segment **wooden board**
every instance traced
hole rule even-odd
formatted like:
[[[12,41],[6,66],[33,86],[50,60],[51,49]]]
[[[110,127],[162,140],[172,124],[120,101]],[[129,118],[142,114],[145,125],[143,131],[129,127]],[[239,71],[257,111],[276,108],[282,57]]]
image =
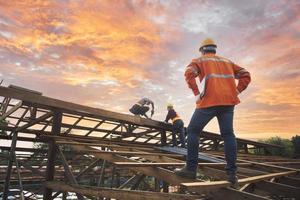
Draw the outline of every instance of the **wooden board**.
[[[196,199],[200,200],[203,199],[202,196],[186,194],[178,194],[154,192],[136,191],[129,190],[115,189],[108,188],[102,187],[94,187],[78,186],[66,184],[62,182],[46,182],[45,185],[48,188],[50,188],[57,191],[70,192],[74,192],[79,193],[83,195],[99,197],[113,198],[123,200],[121,199],[130,200],[139,200],[143,199],[152,200],[183,200]]]
[[[208,191],[224,187],[228,187],[232,184],[230,182],[226,181],[213,181],[211,182],[201,182],[185,183],[181,183],[181,185],[185,187],[190,191],[196,192],[203,191]],[[297,173],[296,171],[286,171],[288,172],[270,173],[272,174],[261,175],[252,177],[242,178],[244,179],[239,179],[239,184],[243,184],[252,183],[273,178],[285,176]]]

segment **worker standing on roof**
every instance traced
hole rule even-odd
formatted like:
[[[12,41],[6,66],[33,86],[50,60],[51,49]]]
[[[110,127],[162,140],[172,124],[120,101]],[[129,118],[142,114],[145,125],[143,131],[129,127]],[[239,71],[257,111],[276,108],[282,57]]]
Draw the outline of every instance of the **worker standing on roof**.
[[[143,98],[141,99],[130,108],[129,111],[135,115],[146,116],[144,117],[149,118],[146,113],[148,112],[150,108],[149,109],[150,104],[152,108],[151,111],[151,117],[150,117],[151,119],[154,113],[154,105],[153,101],[149,100],[151,99],[145,98]]]
[[[176,174],[184,177],[195,178],[198,164],[199,139],[199,135],[208,122],[214,117],[217,117],[221,134],[224,141],[225,158],[227,163],[226,170],[228,176],[228,180],[234,187],[237,183],[236,171],[237,169],[236,163],[237,151],[236,141],[233,129],[233,122],[234,108],[240,101],[238,96],[242,91],[246,89],[251,80],[250,73],[245,69],[239,66],[227,59],[216,55],[216,50],[217,46],[213,40],[208,38],[203,41],[199,50],[202,54],[202,56],[193,60],[187,67],[185,73],[185,78],[189,87],[195,95],[196,107],[187,130],[187,151],[188,149],[186,164],[184,168],[175,170]],[[196,83],[196,78],[199,77],[200,81],[204,86],[202,91],[200,91]],[[238,83],[236,87],[235,79],[238,79]]]
[[[171,119],[173,124],[172,131],[172,144],[173,146],[177,146],[177,142],[176,135],[179,134],[180,144],[181,142],[181,147],[185,148],[185,142],[184,125],[183,120],[181,119],[174,109],[172,104],[168,104],[167,107],[168,112],[166,117],[165,122],[167,122]]]

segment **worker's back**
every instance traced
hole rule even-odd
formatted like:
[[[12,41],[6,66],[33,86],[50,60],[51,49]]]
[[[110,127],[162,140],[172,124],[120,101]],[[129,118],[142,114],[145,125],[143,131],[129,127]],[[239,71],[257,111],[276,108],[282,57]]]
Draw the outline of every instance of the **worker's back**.
[[[147,105],[149,105],[152,101],[148,98],[145,97],[145,98],[140,99],[137,103],[142,106]]]
[[[187,70],[185,75],[188,82],[189,76],[195,76],[195,72],[199,77],[200,81],[204,81],[203,91],[200,91],[201,99],[197,103],[197,108],[202,108],[221,105],[235,105],[239,103],[238,92],[237,87],[235,82],[235,78],[239,78],[240,74],[248,71],[243,71],[244,69],[236,65],[228,59],[217,56],[212,53],[210,54],[206,54],[196,59],[193,59],[192,63],[188,66],[192,70]],[[190,82],[190,86],[192,89],[194,83]]]

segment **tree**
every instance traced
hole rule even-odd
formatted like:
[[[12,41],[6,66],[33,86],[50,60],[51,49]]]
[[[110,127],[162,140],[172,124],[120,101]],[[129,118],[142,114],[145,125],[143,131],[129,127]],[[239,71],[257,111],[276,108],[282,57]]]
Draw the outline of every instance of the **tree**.
[[[293,143],[288,139],[284,139],[277,136],[264,140],[261,140],[261,142],[282,146],[282,148],[268,148],[268,152],[269,151],[271,155],[275,155],[287,157],[292,157],[294,152],[294,150]]]
[[[294,148],[294,152],[295,156],[300,156],[300,136],[296,135],[297,136],[292,137],[291,141],[293,145]]]

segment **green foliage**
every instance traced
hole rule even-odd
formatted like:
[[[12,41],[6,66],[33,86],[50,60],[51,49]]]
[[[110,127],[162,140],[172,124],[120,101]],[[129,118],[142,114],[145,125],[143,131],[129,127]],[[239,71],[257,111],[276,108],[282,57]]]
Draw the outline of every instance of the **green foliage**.
[[[275,155],[287,157],[292,157],[294,152],[294,147],[292,142],[288,139],[284,139],[277,136],[262,140],[259,141],[264,143],[277,145],[282,146],[282,148],[268,148],[268,152],[272,155]]]
[[[39,151],[34,153],[33,156],[42,156],[47,154],[48,146],[48,144],[46,143],[42,143],[34,142],[33,147],[36,149],[41,150]]]
[[[296,135],[297,136],[292,137],[291,141],[294,147],[294,153],[297,157],[298,156],[300,155],[300,136]]]
[[[48,144],[46,143],[41,143],[35,142],[33,145],[34,148],[42,150],[47,150],[48,148]]]

